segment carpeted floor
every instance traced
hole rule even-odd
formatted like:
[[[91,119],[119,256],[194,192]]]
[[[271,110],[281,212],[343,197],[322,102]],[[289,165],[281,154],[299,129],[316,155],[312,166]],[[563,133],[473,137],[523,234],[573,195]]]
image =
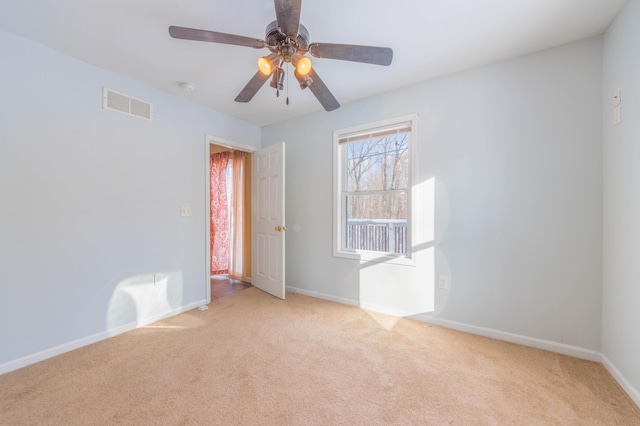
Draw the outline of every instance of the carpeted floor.
[[[213,301],[208,311],[191,311],[5,375],[0,376],[0,425],[101,425],[120,424],[153,425],[365,425],[387,424],[408,425],[640,425],[640,411],[600,364],[397,318],[290,293],[284,302],[270,296],[254,288]]]

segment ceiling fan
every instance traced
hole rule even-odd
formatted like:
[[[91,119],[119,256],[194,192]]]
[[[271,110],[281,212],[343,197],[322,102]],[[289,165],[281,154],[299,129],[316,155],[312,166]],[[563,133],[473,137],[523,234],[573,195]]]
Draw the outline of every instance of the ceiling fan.
[[[250,47],[258,49],[267,48],[271,53],[260,58],[258,62],[259,69],[234,100],[238,102],[249,102],[271,76],[271,87],[275,88],[278,94],[284,87],[284,71],[281,65],[290,62],[294,68],[294,74],[302,89],[309,88],[327,112],[339,108],[340,104],[314,70],[307,53],[317,58],[334,59],[389,66],[392,62],[393,52],[391,48],[368,46],[326,43],[309,43],[309,32],[300,22],[301,0],[274,0],[276,19],[266,27],[265,40],[225,33],[175,26],[168,27],[171,37],[178,39],[193,40]]]

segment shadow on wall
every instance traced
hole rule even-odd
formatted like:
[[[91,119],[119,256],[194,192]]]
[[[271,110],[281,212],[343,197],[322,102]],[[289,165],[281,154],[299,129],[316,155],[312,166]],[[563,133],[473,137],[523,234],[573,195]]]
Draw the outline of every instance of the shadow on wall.
[[[110,300],[107,315],[107,329],[116,333],[122,327],[139,327],[162,318],[169,312],[182,306],[183,300],[183,274],[180,270],[171,272],[138,275],[122,280],[116,287]]]

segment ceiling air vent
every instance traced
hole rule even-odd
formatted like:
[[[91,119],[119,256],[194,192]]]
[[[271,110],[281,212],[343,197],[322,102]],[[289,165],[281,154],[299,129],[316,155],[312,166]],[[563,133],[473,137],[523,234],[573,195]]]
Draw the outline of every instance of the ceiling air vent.
[[[105,87],[103,90],[103,108],[116,111],[148,120],[152,120],[153,109],[152,104],[142,100],[134,98],[129,96],[112,90]]]

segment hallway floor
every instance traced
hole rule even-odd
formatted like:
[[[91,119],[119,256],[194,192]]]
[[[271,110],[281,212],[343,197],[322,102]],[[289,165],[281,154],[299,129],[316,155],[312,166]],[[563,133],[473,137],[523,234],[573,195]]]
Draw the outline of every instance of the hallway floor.
[[[251,284],[243,281],[230,279],[227,275],[214,275],[211,279],[211,297],[212,301],[219,298],[230,295],[243,290],[247,288],[251,287]]]

